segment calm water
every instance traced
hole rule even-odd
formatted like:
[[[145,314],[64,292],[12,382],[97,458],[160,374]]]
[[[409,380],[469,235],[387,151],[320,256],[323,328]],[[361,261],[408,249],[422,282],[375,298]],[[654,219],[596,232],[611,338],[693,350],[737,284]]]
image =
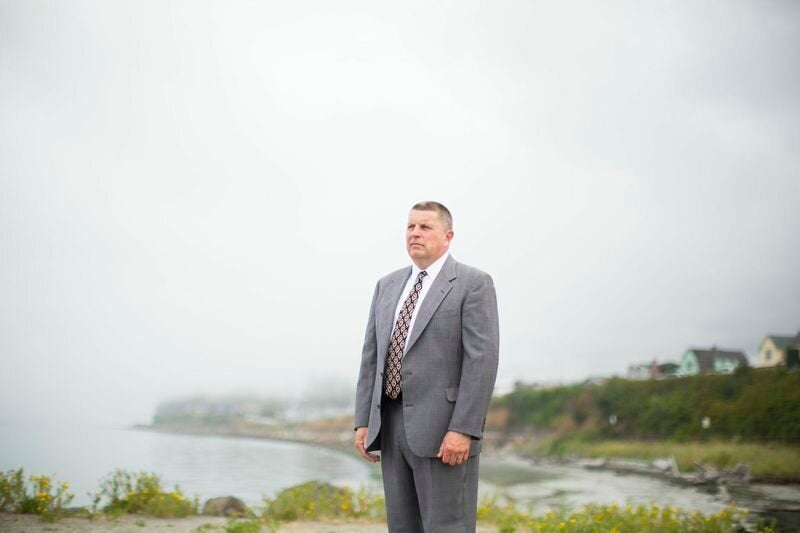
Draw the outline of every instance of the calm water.
[[[86,505],[92,502],[86,493],[99,491],[100,480],[117,468],[158,473],[167,488],[178,483],[185,494],[205,498],[233,494],[249,504],[261,503],[261,495],[273,496],[277,491],[296,484],[315,479],[342,485],[354,486],[379,484],[378,471],[355,457],[310,445],[253,439],[179,435],[115,428],[78,427],[64,426],[0,425],[0,471],[24,467],[26,474],[54,474],[59,481],[68,481],[75,496],[72,505]]]

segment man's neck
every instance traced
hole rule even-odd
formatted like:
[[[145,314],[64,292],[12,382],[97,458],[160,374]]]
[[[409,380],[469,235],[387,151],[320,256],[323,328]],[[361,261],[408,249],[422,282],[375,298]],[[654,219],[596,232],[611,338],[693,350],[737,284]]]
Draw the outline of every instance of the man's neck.
[[[445,250],[440,256],[431,261],[427,263],[422,264],[417,262],[418,261],[413,261],[416,266],[421,270],[425,270],[438,261],[443,257],[448,254],[449,250]]]

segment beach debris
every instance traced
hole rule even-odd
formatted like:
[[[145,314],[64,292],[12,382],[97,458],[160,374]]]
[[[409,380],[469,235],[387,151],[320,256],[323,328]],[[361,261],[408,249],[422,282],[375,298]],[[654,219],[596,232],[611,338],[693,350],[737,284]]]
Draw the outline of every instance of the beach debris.
[[[737,464],[733,469],[727,469],[717,468],[699,461],[694,462],[697,472],[695,478],[695,482],[699,484],[712,482],[719,484],[730,483],[745,484],[750,482],[750,471],[748,465],[744,464]]]

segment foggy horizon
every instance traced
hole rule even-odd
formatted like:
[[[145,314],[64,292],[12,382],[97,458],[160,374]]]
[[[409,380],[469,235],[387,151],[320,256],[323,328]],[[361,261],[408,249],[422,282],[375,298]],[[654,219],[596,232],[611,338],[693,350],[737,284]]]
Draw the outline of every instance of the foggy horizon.
[[[501,332],[498,387],[519,381],[572,383],[593,376],[623,375],[630,364],[678,360],[689,347],[743,349],[752,365],[764,335],[800,332],[800,134],[799,5],[790,3],[644,6],[632,1],[604,8],[588,2],[568,6],[525,3],[381,6],[370,3],[219,4],[206,2],[53,2],[5,0],[0,2],[0,289],[0,423],[149,424],[158,402],[197,394],[295,397],[324,383],[355,386],[372,289],[381,276],[410,264],[403,241],[407,210],[419,200],[439,200],[454,213],[453,257],[492,274],[497,291]]]

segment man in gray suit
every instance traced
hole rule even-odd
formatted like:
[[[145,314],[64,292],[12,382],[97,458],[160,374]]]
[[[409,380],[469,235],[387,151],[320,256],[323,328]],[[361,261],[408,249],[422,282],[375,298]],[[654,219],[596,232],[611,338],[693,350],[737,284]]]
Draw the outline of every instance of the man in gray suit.
[[[453,236],[452,217],[447,208],[436,202],[421,202],[410,210],[406,232],[406,247],[413,264],[379,279],[374,292],[364,342],[356,395],[355,420],[355,446],[364,459],[373,463],[381,461],[389,528],[390,532],[474,532],[477,503],[478,460],[488,407],[497,373],[499,342],[497,305],[493,281],[488,274],[453,260],[448,251]],[[381,450],[380,457],[372,452]]]

